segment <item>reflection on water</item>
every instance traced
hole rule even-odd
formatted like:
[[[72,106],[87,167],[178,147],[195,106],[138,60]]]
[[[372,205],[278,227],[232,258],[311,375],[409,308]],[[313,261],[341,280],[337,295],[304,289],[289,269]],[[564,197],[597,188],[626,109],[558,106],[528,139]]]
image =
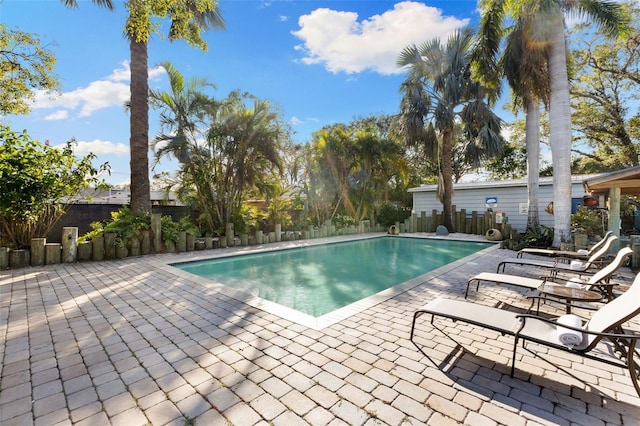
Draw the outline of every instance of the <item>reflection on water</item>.
[[[378,238],[246,255],[174,265],[183,270],[317,317],[411,279],[488,247],[486,243],[414,238],[382,237]]]

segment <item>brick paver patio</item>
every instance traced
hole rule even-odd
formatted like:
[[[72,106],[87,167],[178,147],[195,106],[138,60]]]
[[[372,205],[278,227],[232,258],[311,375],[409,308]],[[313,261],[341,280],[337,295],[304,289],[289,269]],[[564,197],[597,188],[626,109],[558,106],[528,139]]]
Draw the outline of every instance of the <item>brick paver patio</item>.
[[[451,324],[447,328],[468,351],[462,351],[424,319],[419,326],[418,342],[438,365],[428,360],[408,339],[413,311],[437,295],[463,299],[467,277],[482,271],[494,271],[498,261],[515,253],[495,248],[448,268],[444,268],[391,293],[390,298],[318,330],[257,307],[247,299],[221,290],[220,286],[174,272],[168,263],[228,252],[235,249],[152,256],[114,261],[55,265],[0,272],[0,425],[244,425],[536,425],[640,425],[640,398],[636,395],[626,370],[560,352],[541,350],[556,367],[520,348],[515,378],[509,376],[511,339],[480,328]],[[522,308],[529,306],[521,291],[505,286],[482,285],[479,292],[470,291],[470,301]],[[630,283],[631,271],[624,271],[619,281]],[[640,323],[635,319],[629,327],[640,331]],[[551,314],[555,307],[546,304],[543,309]]]

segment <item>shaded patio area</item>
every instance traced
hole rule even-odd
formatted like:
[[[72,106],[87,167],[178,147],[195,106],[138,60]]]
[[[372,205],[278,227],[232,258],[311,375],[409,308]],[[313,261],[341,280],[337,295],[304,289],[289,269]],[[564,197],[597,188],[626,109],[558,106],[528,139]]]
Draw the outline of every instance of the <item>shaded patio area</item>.
[[[594,424],[627,425],[640,423],[640,401],[625,370],[560,352],[542,349],[539,357],[519,348],[516,376],[508,376],[512,338],[462,324],[448,327],[468,351],[464,351],[428,324],[426,317],[418,331],[419,340],[440,365],[433,365],[408,339],[413,312],[435,296],[463,299],[467,279],[478,272],[494,272],[499,261],[516,254],[496,247],[449,267],[441,268],[395,290],[362,311],[316,328],[296,322],[294,318],[261,307],[242,295],[226,291],[215,284],[172,271],[166,264],[224,252],[217,251],[130,258],[118,261],[64,264],[0,272],[0,423],[4,425],[238,425],[437,425],[460,424],[487,425],[546,425]],[[478,303],[522,309],[529,305],[521,289],[486,285],[468,297]],[[632,272],[627,269],[614,278],[624,284],[630,283]],[[561,314],[565,308],[543,305],[544,312]],[[629,327],[640,332],[640,322],[636,318]]]

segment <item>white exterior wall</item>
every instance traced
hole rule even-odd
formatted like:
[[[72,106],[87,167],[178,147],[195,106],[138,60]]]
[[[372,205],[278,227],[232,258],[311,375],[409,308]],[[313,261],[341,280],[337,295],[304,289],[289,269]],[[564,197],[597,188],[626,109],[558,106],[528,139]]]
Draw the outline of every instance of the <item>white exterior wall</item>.
[[[527,193],[526,180],[512,180],[508,181],[479,182],[455,184],[452,202],[456,210],[465,209],[469,215],[472,211],[483,212],[487,211],[486,202],[487,197],[496,197],[498,202],[493,211],[502,211],[507,217],[507,223],[520,232],[525,232],[527,221]],[[409,189],[413,194],[413,210],[418,216],[424,211],[427,215],[431,215],[432,210],[442,211],[442,203],[437,199],[436,184]],[[544,211],[553,198],[553,192],[552,177],[548,178],[540,178],[539,189],[539,224],[554,227],[554,216]],[[582,198],[585,194],[583,183],[587,176],[573,176],[572,181],[572,198]],[[521,203],[524,209],[520,211]]]

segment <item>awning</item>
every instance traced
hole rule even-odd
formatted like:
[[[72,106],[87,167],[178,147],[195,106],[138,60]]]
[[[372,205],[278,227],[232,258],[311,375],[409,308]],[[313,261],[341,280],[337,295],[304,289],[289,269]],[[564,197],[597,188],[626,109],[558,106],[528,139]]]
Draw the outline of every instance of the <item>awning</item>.
[[[611,188],[620,188],[622,195],[640,195],[640,166],[636,166],[618,171],[600,175],[596,177],[587,179],[584,182],[585,191],[592,195],[608,195]]]

